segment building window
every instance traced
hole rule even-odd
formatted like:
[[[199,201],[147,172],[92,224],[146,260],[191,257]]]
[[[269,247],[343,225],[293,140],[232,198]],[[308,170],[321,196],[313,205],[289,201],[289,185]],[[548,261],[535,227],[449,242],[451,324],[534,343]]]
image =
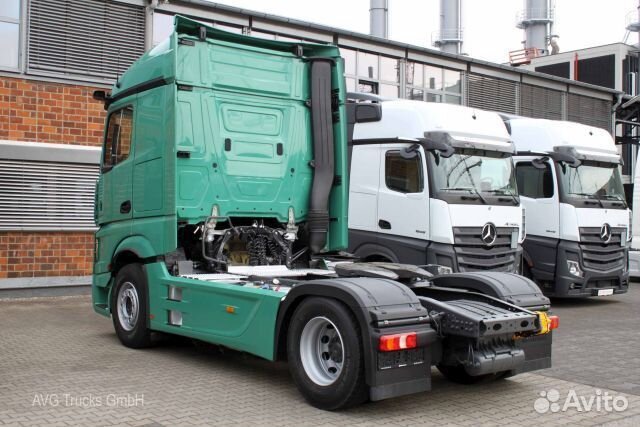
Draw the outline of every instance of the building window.
[[[111,114],[109,118],[107,132],[103,154],[103,172],[109,170],[119,163],[127,159],[129,155],[131,146],[133,125],[133,109],[130,107],[126,107]]]
[[[83,0],[29,0],[29,24],[27,58],[29,72],[33,74],[58,76],[62,74],[71,75],[85,79],[111,81],[126,71],[145,51],[145,7],[138,5],[114,1],[98,0],[87,1]]]
[[[0,68],[16,70],[19,68],[20,36],[20,6],[21,0],[0,0],[0,48],[3,52],[0,56]]]
[[[22,143],[18,142],[0,141],[0,218],[0,231],[30,231],[95,230],[94,215],[94,192],[99,173],[100,148],[95,147],[77,146],[65,144]]]
[[[462,104],[462,72],[413,62],[408,62],[405,67],[406,89],[405,95],[407,99],[422,100],[429,102],[441,102],[457,104]]]
[[[385,98],[395,99],[400,97],[400,81],[399,76],[400,64],[397,58],[386,57],[373,53],[353,50],[345,48],[341,48],[340,53],[344,61],[346,85],[348,91],[357,91],[363,93],[378,94]]]
[[[417,155],[411,159],[403,158],[398,151],[387,151],[385,158],[385,182],[387,187],[391,190],[403,193],[418,193],[423,191],[423,184],[421,162],[421,157]]]

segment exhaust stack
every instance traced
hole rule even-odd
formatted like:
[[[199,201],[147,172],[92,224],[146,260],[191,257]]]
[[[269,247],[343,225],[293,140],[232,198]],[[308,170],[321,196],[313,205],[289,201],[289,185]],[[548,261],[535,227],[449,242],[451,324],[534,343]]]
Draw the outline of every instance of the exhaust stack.
[[[432,44],[444,52],[455,54],[462,54],[463,34],[463,0],[440,0],[440,31],[432,36]]]
[[[530,51],[533,57],[549,55],[549,50],[548,46],[550,45],[556,54],[559,50],[557,43],[554,39],[558,37],[553,31],[555,8],[555,0],[525,0],[525,8],[518,14],[517,19],[516,27],[524,30],[525,38],[523,42],[525,51]]]
[[[370,35],[387,39],[388,37],[388,0],[370,0]]]

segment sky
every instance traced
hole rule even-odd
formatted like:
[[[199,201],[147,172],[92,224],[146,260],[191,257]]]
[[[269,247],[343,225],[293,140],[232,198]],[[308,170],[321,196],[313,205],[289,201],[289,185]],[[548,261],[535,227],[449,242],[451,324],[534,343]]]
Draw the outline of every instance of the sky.
[[[630,12],[636,17],[639,0],[556,0],[556,20],[555,31],[559,36],[558,43],[562,52],[623,41],[625,36],[626,15]],[[522,49],[523,31],[515,28],[516,14],[523,9],[523,0],[464,0],[464,25],[465,43],[462,50],[474,58],[501,63],[507,62],[509,51]],[[215,2],[256,11],[322,24],[368,34],[369,30],[369,0],[215,0]],[[425,47],[431,47],[432,34],[438,31],[439,22],[439,0],[389,0],[389,39]],[[631,44],[638,44],[638,33],[632,33],[627,40]]]

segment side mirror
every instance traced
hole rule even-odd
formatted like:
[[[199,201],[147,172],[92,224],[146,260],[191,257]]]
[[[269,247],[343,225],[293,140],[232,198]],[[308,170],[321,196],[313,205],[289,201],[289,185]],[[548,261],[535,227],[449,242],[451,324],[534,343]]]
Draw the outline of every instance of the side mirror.
[[[93,92],[93,99],[101,102],[105,102],[107,100],[108,96],[106,91],[104,90],[97,90]]]
[[[558,162],[562,162],[573,168],[576,168],[581,165],[581,161],[577,158],[568,154],[562,153],[557,153],[553,156],[554,160]]]
[[[549,157],[545,156],[546,157],[537,158],[532,160],[532,165],[534,168],[543,170],[546,169],[546,163],[549,159]]]
[[[380,121],[382,116],[382,112],[381,105],[376,103],[357,103],[352,105],[356,106],[355,107],[354,115],[355,123],[363,123]]]
[[[357,102],[347,102],[346,106],[347,114],[347,131],[348,143],[352,145],[355,124],[359,123],[376,122],[381,120],[382,116],[382,111],[380,103],[364,102],[361,103]]]
[[[421,144],[425,150],[438,151],[441,156],[445,158],[449,158],[454,154],[455,150],[453,146],[450,141],[452,139],[448,133],[440,132],[425,132],[424,137],[420,139]]]
[[[550,154],[554,161],[558,162],[562,162],[571,167],[576,168],[581,165],[581,161],[578,157],[578,155],[574,147],[554,147],[554,152]]]
[[[415,158],[418,154],[417,150],[418,150],[419,146],[418,144],[414,144],[409,147],[406,147],[401,150],[400,151],[400,156],[404,159],[410,160]]]

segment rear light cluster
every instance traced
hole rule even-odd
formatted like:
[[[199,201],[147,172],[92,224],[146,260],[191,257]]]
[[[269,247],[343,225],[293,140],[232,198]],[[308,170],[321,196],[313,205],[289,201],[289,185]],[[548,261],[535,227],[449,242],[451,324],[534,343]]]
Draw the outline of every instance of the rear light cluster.
[[[384,352],[402,350],[408,349],[412,349],[417,347],[417,332],[412,332],[410,333],[395,334],[389,335],[384,335],[380,337],[379,344],[379,350]]]
[[[559,317],[556,315],[550,315],[545,312],[537,312],[539,316],[540,324],[540,330],[537,334],[546,334],[559,327]]]

